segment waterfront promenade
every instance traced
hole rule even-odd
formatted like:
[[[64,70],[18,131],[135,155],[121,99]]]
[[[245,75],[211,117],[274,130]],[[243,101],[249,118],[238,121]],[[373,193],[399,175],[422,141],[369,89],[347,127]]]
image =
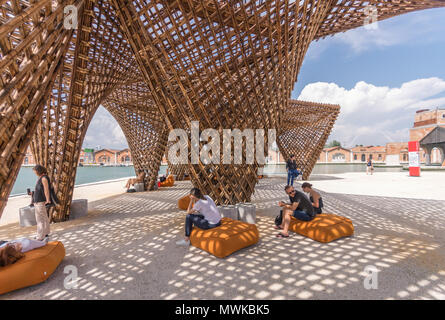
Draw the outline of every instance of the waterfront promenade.
[[[322,244],[292,233],[289,239],[278,239],[272,222],[278,211],[275,203],[286,198],[283,192],[285,177],[261,179],[252,200],[256,206],[261,240],[257,245],[240,251],[224,259],[219,259],[193,247],[187,249],[175,246],[175,241],[182,236],[185,212],[176,209],[176,199],[187,193],[191,186],[190,182],[177,182],[174,187],[152,192],[121,194],[91,202],[89,217],[52,225],[53,239],[62,241],[66,248],[66,258],[47,282],[4,295],[2,299],[245,299],[445,299],[445,201],[426,199],[428,190],[420,188],[415,199],[397,195],[397,184],[392,188],[393,192],[378,196],[342,193],[350,174],[344,174],[343,183],[341,177],[313,176],[314,187],[329,188],[328,181],[334,181],[338,191],[321,191],[327,211],[351,218],[355,227],[355,236],[326,244]],[[15,224],[0,227],[0,240],[34,235],[35,228],[20,228]],[[362,174],[360,185],[372,186],[372,179],[379,179],[377,185],[391,179],[404,183],[407,172],[395,173],[381,173],[372,177]],[[65,289],[63,284],[65,279],[64,268],[69,265],[78,267],[78,289]],[[364,289],[365,268],[371,265],[378,268],[378,289]],[[440,188],[445,175],[435,172],[436,178],[430,177]]]

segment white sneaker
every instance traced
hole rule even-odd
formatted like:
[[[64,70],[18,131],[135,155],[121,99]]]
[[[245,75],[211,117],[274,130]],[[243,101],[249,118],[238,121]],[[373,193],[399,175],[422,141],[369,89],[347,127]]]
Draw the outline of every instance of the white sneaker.
[[[190,241],[188,240],[183,239],[178,241],[177,240],[176,245],[181,246],[188,246],[190,245]]]

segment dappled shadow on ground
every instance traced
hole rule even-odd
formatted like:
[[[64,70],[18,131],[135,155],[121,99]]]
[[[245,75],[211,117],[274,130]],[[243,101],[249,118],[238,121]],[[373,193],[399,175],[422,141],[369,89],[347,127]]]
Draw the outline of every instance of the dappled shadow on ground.
[[[185,213],[176,209],[176,201],[191,188],[190,182],[177,182],[175,187],[153,192],[125,194],[91,203],[92,212],[88,217],[52,226],[53,239],[62,241],[66,248],[67,256],[55,273],[45,283],[3,295],[3,299],[221,299],[419,299],[445,299],[445,261],[444,244],[445,214],[439,209],[445,207],[445,201],[417,200],[322,193],[327,211],[351,218],[355,227],[355,236],[324,244],[320,243],[293,233],[286,239],[276,238],[277,231],[272,228],[274,216],[278,213],[276,202],[287,198],[283,190],[286,179],[261,179],[252,200],[257,206],[258,219],[257,224],[261,238],[258,244],[239,251],[224,259],[220,259],[194,247],[186,248],[176,246],[175,241],[182,237]],[[32,235],[35,228],[6,227],[0,227],[0,239]],[[79,278],[77,290],[64,288],[64,268],[69,265],[76,266]],[[367,290],[364,286],[367,265],[378,268],[378,289]]]

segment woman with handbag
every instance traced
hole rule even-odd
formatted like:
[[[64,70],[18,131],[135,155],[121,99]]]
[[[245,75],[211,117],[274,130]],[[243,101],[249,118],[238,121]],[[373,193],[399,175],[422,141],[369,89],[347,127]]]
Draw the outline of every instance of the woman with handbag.
[[[37,234],[35,239],[39,241],[44,241],[48,242],[49,238],[50,228],[50,223],[47,211],[47,206],[52,206],[51,195],[51,189],[50,180],[47,174],[46,168],[40,165],[36,165],[33,169],[34,172],[39,178],[36,184],[35,190],[33,195],[33,199],[35,210],[35,214],[37,225]]]

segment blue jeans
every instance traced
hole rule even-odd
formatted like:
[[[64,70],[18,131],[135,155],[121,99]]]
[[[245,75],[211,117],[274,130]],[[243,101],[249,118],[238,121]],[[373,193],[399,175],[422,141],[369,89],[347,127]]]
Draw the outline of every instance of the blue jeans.
[[[289,185],[293,186],[293,184],[294,178],[299,177],[297,176],[301,173],[299,171],[295,169],[296,170],[289,169],[288,172],[287,185]]]
[[[201,229],[205,230],[217,227],[221,225],[221,222],[220,222],[216,224],[211,224],[205,219],[203,215],[195,214],[189,214],[186,216],[185,227],[185,236],[188,237],[190,236],[193,226],[193,225]]]
[[[303,221],[310,221],[315,217],[311,216],[305,212],[300,210],[296,210],[293,212],[293,216],[297,219]]]

